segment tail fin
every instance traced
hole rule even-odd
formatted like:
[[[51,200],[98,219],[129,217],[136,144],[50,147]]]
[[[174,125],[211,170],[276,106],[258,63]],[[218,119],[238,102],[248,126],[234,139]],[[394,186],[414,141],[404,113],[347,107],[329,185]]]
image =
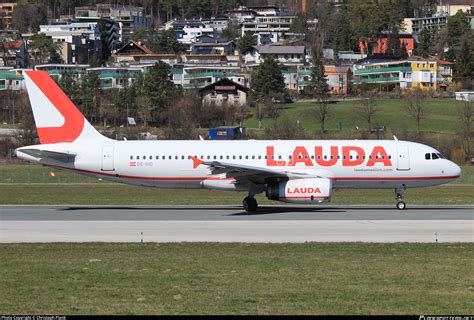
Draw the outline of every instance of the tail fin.
[[[24,71],[23,73],[36,125],[39,138],[41,144],[64,143],[70,143],[80,140],[103,140],[108,139],[103,136],[87,121],[83,115],[48,74],[46,71]]]

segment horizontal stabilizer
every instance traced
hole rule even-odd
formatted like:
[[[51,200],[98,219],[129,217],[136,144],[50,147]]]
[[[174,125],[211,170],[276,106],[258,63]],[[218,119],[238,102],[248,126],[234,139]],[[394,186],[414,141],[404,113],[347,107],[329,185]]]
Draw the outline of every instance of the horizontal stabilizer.
[[[39,159],[42,159],[47,158],[56,160],[62,162],[69,162],[78,154],[70,152],[67,151],[63,152],[53,151],[43,150],[31,148],[20,148],[22,149],[18,149],[18,151]]]

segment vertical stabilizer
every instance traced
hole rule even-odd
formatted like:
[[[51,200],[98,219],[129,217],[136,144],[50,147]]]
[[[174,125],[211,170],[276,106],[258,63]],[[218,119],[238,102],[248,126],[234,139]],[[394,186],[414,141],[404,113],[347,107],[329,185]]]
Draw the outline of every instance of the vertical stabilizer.
[[[81,140],[106,140],[107,138],[103,136],[86,120],[84,116],[64,93],[46,71],[24,71],[23,73],[36,125],[39,138],[41,144],[64,143],[70,143]]]

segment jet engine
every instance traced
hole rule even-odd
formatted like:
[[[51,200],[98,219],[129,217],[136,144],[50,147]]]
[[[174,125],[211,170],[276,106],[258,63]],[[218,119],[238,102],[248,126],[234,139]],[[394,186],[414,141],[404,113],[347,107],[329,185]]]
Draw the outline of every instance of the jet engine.
[[[269,184],[266,191],[266,195],[269,200],[274,200],[291,203],[307,204],[316,203],[329,202],[332,189],[332,184],[330,179],[324,178],[309,178],[305,179],[295,179],[272,184]]]

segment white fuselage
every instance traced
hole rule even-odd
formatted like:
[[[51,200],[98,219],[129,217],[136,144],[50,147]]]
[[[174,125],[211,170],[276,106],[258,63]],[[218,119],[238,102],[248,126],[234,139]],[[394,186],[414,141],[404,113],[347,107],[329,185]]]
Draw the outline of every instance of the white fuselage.
[[[77,154],[73,161],[66,163],[50,159],[39,160],[21,153],[21,148],[16,152],[20,158],[64,169],[69,169],[87,175],[122,183],[162,188],[204,188],[230,190],[245,190],[248,186],[237,186],[223,174],[213,174],[207,165],[196,165],[192,157],[207,162],[215,161],[257,167],[322,177],[331,179],[333,189],[348,188],[410,188],[431,186],[446,183],[459,177],[460,169],[457,165],[441,156],[426,158],[426,154],[440,154],[436,150],[428,146],[410,142],[393,140],[296,140],[292,141],[268,140],[210,141],[206,140],[186,141],[123,141],[108,140],[95,143],[63,143],[37,145],[42,149],[61,152],[66,150]]]

